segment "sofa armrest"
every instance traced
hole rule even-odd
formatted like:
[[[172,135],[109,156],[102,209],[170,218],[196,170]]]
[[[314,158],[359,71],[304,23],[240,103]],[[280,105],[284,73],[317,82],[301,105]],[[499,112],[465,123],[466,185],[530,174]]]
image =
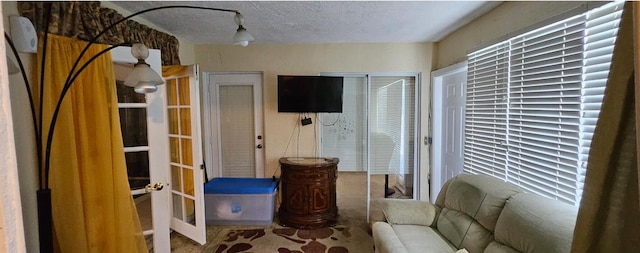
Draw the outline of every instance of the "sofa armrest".
[[[369,223],[369,227],[372,228],[374,223],[377,222],[387,222],[386,218],[382,209],[382,206],[386,203],[384,203],[383,199],[372,199],[370,203]]]
[[[372,235],[374,242],[375,253],[408,253],[407,249],[404,246],[393,229],[388,223],[382,222],[376,222],[372,224]]]
[[[435,220],[438,210],[436,206],[428,202],[424,201],[400,199],[385,199],[373,199],[371,202],[370,225],[373,225],[375,222],[382,221],[392,224],[405,224],[431,226]]]

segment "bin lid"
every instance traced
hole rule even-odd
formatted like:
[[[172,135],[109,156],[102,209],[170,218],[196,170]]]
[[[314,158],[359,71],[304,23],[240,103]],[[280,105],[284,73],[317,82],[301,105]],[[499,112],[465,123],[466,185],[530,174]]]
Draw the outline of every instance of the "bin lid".
[[[205,184],[204,190],[205,194],[270,194],[274,192],[278,185],[279,181],[278,179],[268,178],[233,178],[226,177],[222,178],[215,178]]]

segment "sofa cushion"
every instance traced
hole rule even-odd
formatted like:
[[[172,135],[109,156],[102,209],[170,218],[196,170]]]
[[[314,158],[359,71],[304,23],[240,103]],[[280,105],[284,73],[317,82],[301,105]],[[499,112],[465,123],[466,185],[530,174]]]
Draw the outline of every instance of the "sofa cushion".
[[[467,249],[470,252],[482,252],[494,239],[493,233],[492,233],[475,221],[474,221],[469,228],[462,242],[458,247]]]
[[[466,214],[453,209],[444,208],[441,212],[437,223],[439,232],[447,238],[452,244],[458,248],[465,248],[471,252],[482,252],[489,243],[493,241],[493,234]]]
[[[494,241],[490,243],[484,251],[484,253],[520,253],[512,248],[503,244]]]
[[[445,207],[463,212],[476,220],[480,224],[489,230],[493,232],[497,220],[507,199],[517,193],[523,192],[519,187],[496,178],[483,175],[477,175],[461,174],[452,181],[447,190],[445,202]]]
[[[381,207],[387,221],[388,222],[393,225],[399,224],[402,225],[416,225],[431,226],[434,220],[436,213],[436,209],[434,205],[428,202],[412,200],[406,200],[398,199],[395,201],[393,200],[386,202],[388,204]]]
[[[375,253],[391,253],[389,252],[398,253],[408,253],[402,242],[398,237],[395,231],[391,226],[391,225],[385,222],[375,222],[372,226],[372,235],[374,242]]]
[[[577,208],[571,205],[556,200],[552,200],[532,193],[521,193],[513,196],[507,202],[502,213],[499,218],[495,230],[495,240],[499,243],[509,246],[517,251],[525,253],[544,252],[568,252],[570,251],[577,214]],[[499,252],[510,252],[508,251],[496,251]]]
[[[456,252],[457,248],[449,243],[436,231],[430,227],[415,225],[392,225],[393,229],[400,240],[408,252]]]
[[[499,179],[483,175],[475,175],[461,174],[450,180],[447,184],[446,192],[441,194],[438,198],[438,202],[444,204],[436,220],[436,226],[439,232],[454,245],[459,248],[465,248],[471,252],[482,252],[489,244],[493,239],[493,231],[497,220],[507,199],[511,196],[522,191],[519,187],[505,182]]]
[[[463,239],[466,234],[467,230],[472,222],[472,218],[464,213],[451,209],[447,208],[443,208],[438,218],[437,223],[437,227],[439,232],[456,247],[461,245]]]

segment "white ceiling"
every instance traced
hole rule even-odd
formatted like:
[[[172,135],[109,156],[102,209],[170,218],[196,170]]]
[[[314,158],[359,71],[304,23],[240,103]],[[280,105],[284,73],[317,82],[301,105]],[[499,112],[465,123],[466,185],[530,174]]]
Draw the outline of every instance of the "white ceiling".
[[[245,18],[245,27],[256,39],[255,44],[339,43],[429,42],[436,42],[501,3],[494,1],[224,1],[189,2],[185,1],[116,1],[112,3],[132,12],[144,10],[154,7],[173,5],[203,6],[239,10]],[[195,44],[230,44],[237,27],[233,20],[233,13],[218,12],[206,10],[182,9],[164,9],[141,14],[140,16],[176,36]]]

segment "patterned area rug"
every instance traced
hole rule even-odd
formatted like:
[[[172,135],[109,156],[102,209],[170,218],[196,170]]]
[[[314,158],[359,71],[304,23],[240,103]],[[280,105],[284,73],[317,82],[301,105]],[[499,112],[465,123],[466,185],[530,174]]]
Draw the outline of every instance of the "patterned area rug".
[[[226,229],[220,232],[219,238],[215,238],[213,242],[220,242],[209,246],[204,251],[208,253],[228,253],[243,252],[266,253],[340,253],[344,252],[363,253],[369,253],[373,252],[373,242],[371,237],[364,231],[358,228],[352,228],[344,226],[338,226],[309,230],[290,228],[235,230],[231,229]]]

